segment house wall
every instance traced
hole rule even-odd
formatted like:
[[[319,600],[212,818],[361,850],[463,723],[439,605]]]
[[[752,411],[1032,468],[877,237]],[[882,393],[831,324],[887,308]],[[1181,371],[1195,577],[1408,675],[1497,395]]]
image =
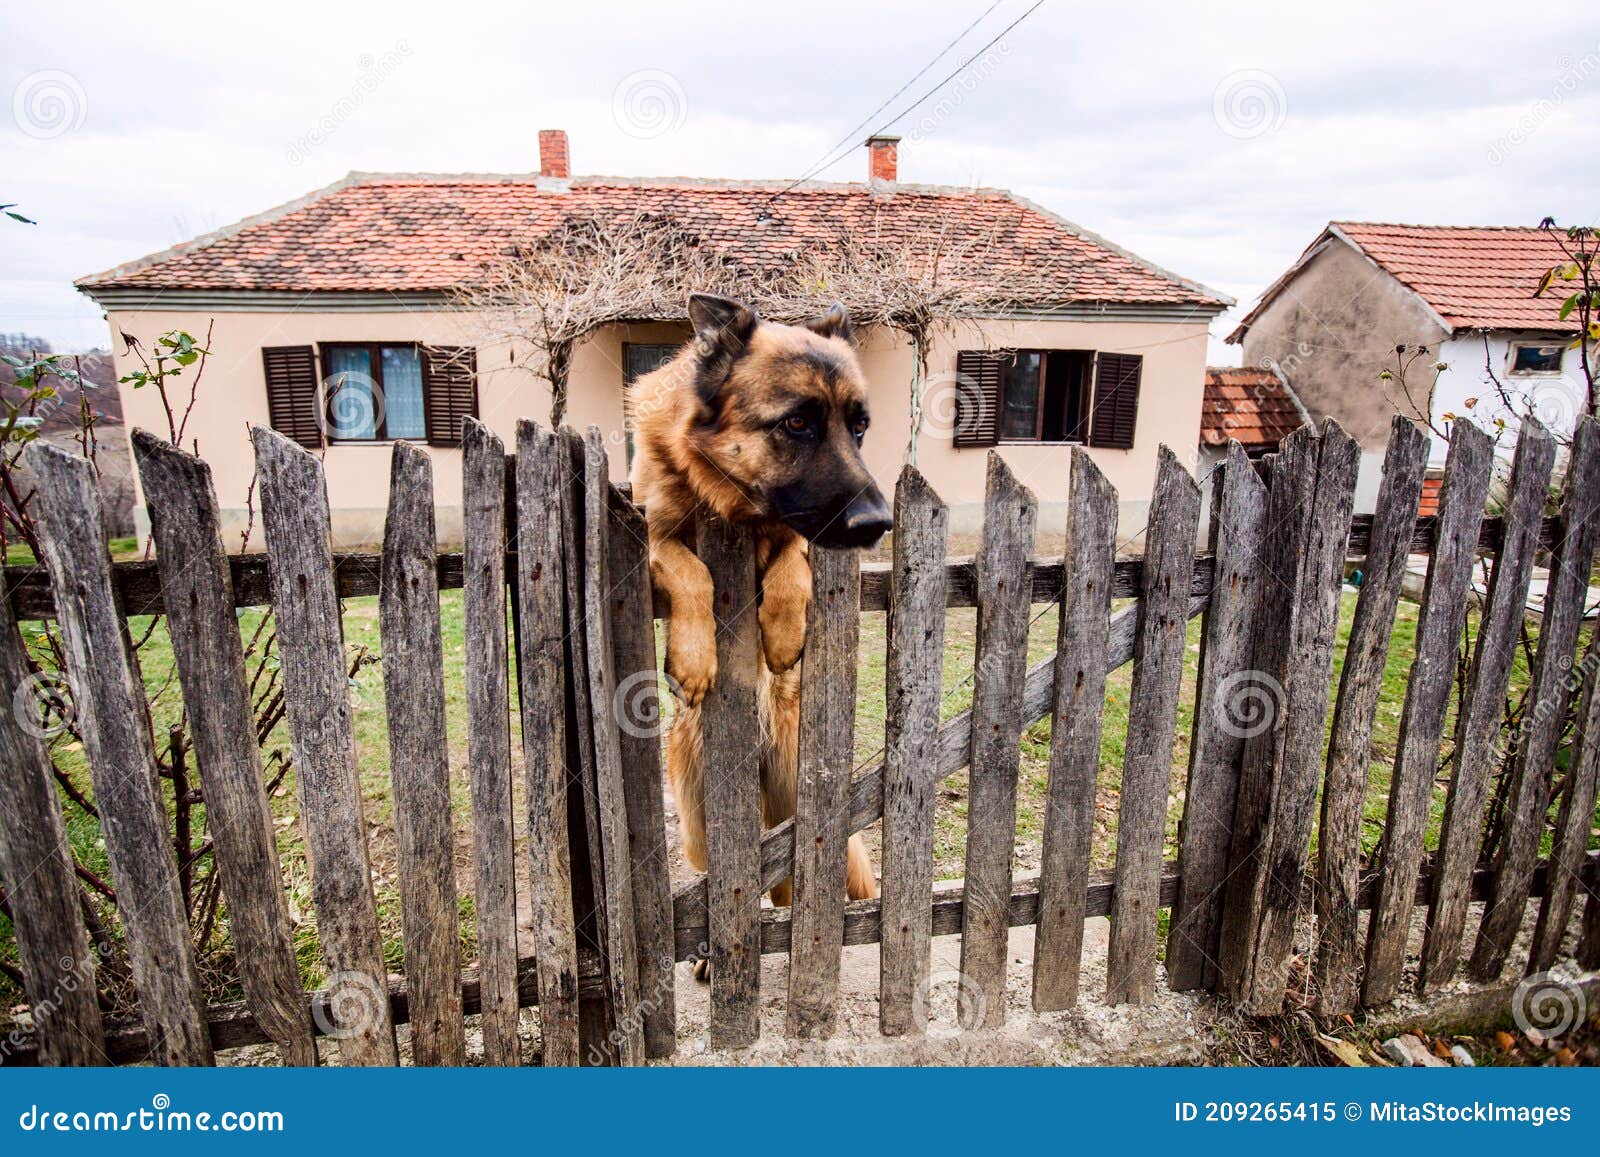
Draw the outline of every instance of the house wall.
[[[254,469],[247,428],[268,422],[261,347],[347,341],[399,341],[478,346],[480,418],[511,446],[519,416],[548,420],[551,394],[542,378],[514,364],[529,352],[503,342],[481,344],[472,315],[447,310],[392,311],[216,312],[115,311],[108,315],[112,334],[132,333],[148,346],[162,332],[182,328],[200,337],[212,325],[209,361],[183,438],[212,464],[228,549],[239,549],[242,529],[251,524],[247,501]],[[1208,317],[1186,322],[1029,321],[965,325],[936,339],[930,350],[927,416],[917,450],[918,465],[950,507],[952,531],[966,534],[980,527],[987,450],[953,448],[951,407],[957,350],[989,346],[1089,349],[1142,354],[1145,360],[1134,448],[1089,451],[1121,496],[1124,538],[1142,529],[1161,443],[1170,444],[1189,468],[1196,467]],[[568,421],[580,429],[597,424],[609,438],[612,479],[622,482],[627,473],[621,390],[623,342],[677,342],[688,335],[684,326],[660,323],[611,327],[575,349],[570,381]],[[860,352],[869,383],[873,426],[866,442],[866,459],[887,493],[903,465],[909,433],[908,398],[913,356],[903,337],[882,331],[863,335]],[[385,444],[340,444],[323,450],[337,546],[373,545],[382,539],[391,449]],[[1070,455],[1067,446],[1014,444],[1000,447],[1001,455],[1041,502],[1040,530],[1058,533],[1064,526]],[[440,541],[459,541],[461,530],[460,451],[431,447]],[[165,410],[153,390],[122,387],[126,424],[167,434]],[[259,516],[254,521],[248,549],[262,548]],[[140,492],[137,525],[142,539],[149,532]],[[136,366],[124,352],[116,357],[119,377]],[[178,386],[178,402],[187,403],[187,386]]]
[[[1349,245],[1335,239],[1305,265],[1251,325],[1242,341],[1245,364],[1277,368],[1316,420],[1332,417],[1361,444],[1362,458],[1357,490],[1357,511],[1370,513],[1375,502],[1390,422],[1397,412],[1420,419],[1429,412],[1432,371],[1447,330],[1417,296]],[[1384,381],[1379,375],[1396,367],[1395,347],[1403,343],[1427,345],[1431,355],[1418,360],[1409,380],[1410,398],[1398,381]]]
[[[1514,451],[1521,413],[1527,408],[1561,440],[1569,439],[1583,409],[1587,392],[1579,350],[1565,350],[1559,375],[1513,375],[1509,372],[1511,344],[1525,342],[1565,344],[1571,338],[1505,331],[1486,332],[1461,332],[1444,341],[1438,359],[1448,367],[1439,374],[1432,402],[1432,422],[1442,427],[1448,415],[1473,421],[1493,436],[1498,432],[1497,419],[1506,423],[1497,443],[1497,453],[1508,461]],[[1447,445],[1435,438],[1429,464],[1443,466]]]

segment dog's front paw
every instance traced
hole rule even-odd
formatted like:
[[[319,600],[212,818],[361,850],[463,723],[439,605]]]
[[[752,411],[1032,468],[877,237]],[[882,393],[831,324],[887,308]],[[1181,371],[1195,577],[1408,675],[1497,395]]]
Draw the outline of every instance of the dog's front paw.
[[[802,599],[775,599],[769,595],[762,605],[759,613],[764,658],[769,669],[774,673],[780,673],[789,669],[799,660],[804,648],[806,624],[806,601]]]
[[[704,984],[709,984],[711,979],[711,963],[709,958],[703,957],[694,961],[693,974],[695,981]]]
[[[714,628],[705,629],[697,625],[690,627],[674,623],[671,629],[666,664],[667,674],[674,681],[685,704],[691,707],[698,706],[714,684],[717,672],[717,663]]]

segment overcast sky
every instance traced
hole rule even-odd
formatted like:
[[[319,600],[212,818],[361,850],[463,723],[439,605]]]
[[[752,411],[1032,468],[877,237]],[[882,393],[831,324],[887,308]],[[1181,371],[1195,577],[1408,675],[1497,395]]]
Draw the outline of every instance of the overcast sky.
[[[40,333],[62,349],[107,344],[104,321],[70,281],[256,213],[338,179],[348,171],[524,171],[537,168],[537,128],[568,129],[575,174],[798,177],[986,10],[990,0],[954,3],[754,5],[583,2],[546,12],[529,3],[81,3],[42,5],[7,4],[0,16],[0,81],[12,102],[0,125],[0,194],[39,224],[0,223],[0,329]],[[1501,3],[1176,6],[1123,9],[1050,0],[900,122],[902,180],[1008,187],[1166,267],[1249,303],[1334,218],[1473,225],[1600,219],[1600,19],[1592,0],[1524,9]],[[886,122],[1022,14],[1033,0],[1002,0],[969,35],[871,124]],[[862,180],[865,152],[851,147],[823,178]],[[1230,328],[1227,315],[1213,326],[1213,358],[1233,360],[1216,339]]]

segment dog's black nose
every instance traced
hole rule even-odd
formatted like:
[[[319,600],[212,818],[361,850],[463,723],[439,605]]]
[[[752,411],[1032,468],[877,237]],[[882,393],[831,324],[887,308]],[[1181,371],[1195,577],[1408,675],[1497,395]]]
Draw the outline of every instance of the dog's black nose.
[[[870,547],[892,528],[892,518],[891,511],[881,493],[874,487],[852,499],[839,522],[841,526],[841,537],[846,545],[854,547]]]

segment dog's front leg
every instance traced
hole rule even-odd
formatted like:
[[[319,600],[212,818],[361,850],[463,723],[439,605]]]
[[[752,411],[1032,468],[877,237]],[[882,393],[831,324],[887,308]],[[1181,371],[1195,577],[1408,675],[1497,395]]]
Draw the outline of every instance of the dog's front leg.
[[[715,681],[717,667],[712,579],[704,564],[687,544],[674,537],[651,537],[649,553],[651,574],[655,586],[666,594],[670,605],[666,634],[666,672],[678,686],[686,703],[691,706],[699,705]]]
[[[785,531],[780,538],[770,542],[770,552],[762,577],[762,598],[759,615],[764,656],[769,670],[780,674],[798,662],[804,646],[807,609],[812,590],[812,576],[803,540],[799,535]]]

